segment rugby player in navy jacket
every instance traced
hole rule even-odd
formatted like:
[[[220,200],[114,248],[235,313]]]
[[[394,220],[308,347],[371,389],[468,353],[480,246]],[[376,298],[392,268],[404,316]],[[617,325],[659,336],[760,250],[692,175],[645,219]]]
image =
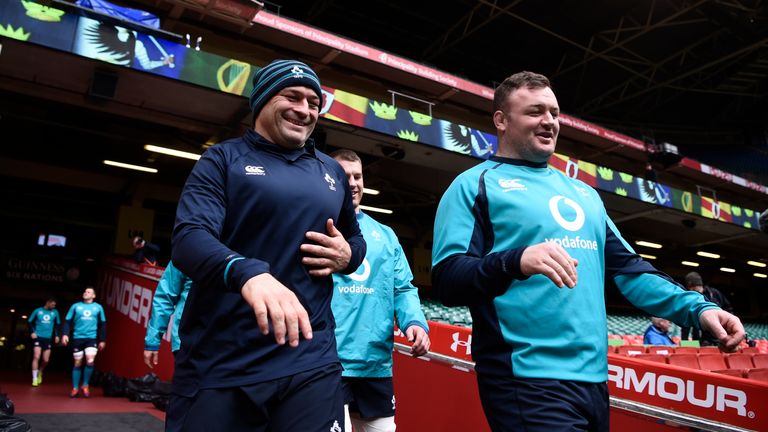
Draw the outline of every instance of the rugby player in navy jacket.
[[[166,427],[167,431],[328,431],[343,427],[343,407],[340,390],[341,369],[337,354],[334,333],[335,324],[330,306],[332,295],[332,272],[352,273],[361,264],[367,248],[359,229],[345,173],[336,161],[316,149],[309,137],[317,122],[323,97],[318,76],[305,63],[289,60],[276,60],[255,73],[250,103],[255,119],[254,129],[239,138],[226,141],[209,148],[193,168],[180,198],[173,236],[172,260],[193,282],[180,324],[181,347],[177,357]]]

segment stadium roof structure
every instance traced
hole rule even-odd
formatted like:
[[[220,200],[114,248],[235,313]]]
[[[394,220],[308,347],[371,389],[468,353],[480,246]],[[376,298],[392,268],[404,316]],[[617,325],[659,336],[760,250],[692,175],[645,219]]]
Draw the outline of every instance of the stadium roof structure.
[[[301,2],[284,2],[281,8],[267,2],[265,9],[333,32],[490,87],[518,70],[532,70],[549,76],[554,84],[563,112],[632,136],[677,145],[686,156],[726,168],[735,167],[759,182],[768,183],[768,47],[768,4],[761,0],[712,0],[621,2],[609,0],[576,0],[552,3],[526,0],[489,1],[433,0],[415,2],[330,0],[314,2],[309,7]]]
[[[651,160],[661,183],[759,211],[768,207],[767,181],[748,184],[734,180],[733,174],[747,178],[750,173],[727,169],[729,154],[756,161],[765,156],[765,145],[750,145],[753,132],[765,129],[766,74],[746,75],[742,90],[727,90],[725,72],[760,70],[767,47],[752,35],[766,32],[763,2],[644,2],[627,11],[621,2],[562,2],[556,12],[542,2],[465,2],[461,1],[379,2],[318,1],[303,10],[293,1],[280,8],[269,2],[248,22],[201,9],[201,2],[181,0],[134,0],[120,3],[157,14],[163,22],[158,38],[189,34],[193,51],[199,36],[202,55],[220,55],[258,66],[276,58],[295,57],[310,63],[319,73],[326,85],[381,102],[396,98],[398,105],[490,133],[490,101],[493,84],[515,70],[530,69],[550,75],[570,124],[563,127],[557,152],[642,178],[651,155],[644,146],[646,138],[679,144],[684,164]],[[155,238],[168,241],[178,195],[193,162],[146,151],[147,143],[200,153],[208,143],[239,134],[252,123],[245,97],[19,40],[3,37],[0,55],[0,128],[5,145],[0,146],[0,166],[5,182],[3,220],[36,220],[110,230],[115,205],[136,203],[155,210]],[[366,197],[366,204],[396,209],[395,214],[381,217],[411,244],[427,245],[437,200],[456,173],[478,162],[475,158],[418,144],[376,131],[323,119],[316,134],[322,148],[352,147],[363,156],[367,186],[382,190],[381,195]],[[678,277],[688,270],[679,263],[702,249],[722,254],[722,262],[702,262],[700,270],[710,283],[754,291],[768,282],[752,277],[746,260],[768,261],[768,237],[758,231],[611,194],[602,194],[609,212],[628,240],[652,240],[665,245],[654,264]],[[149,164],[161,170],[157,175],[135,174],[102,165],[104,159]],[[702,169],[689,149],[713,148],[720,156],[708,164],[724,171]],[[749,16],[762,26],[740,28],[738,19]],[[660,64],[641,81],[642,64]],[[739,267],[736,275],[719,272],[720,264]],[[665,64],[661,60],[688,47],[685,55]],[[624,92],[600,94],[627,80]],[[218,0],[218,4],[248,5],[246,0]],[[726,28],[719,37],[707,38],[719,26]],[[723,85],[713,85],[716,74]],[[695,69],[696,74],[675,78]],[[673,130],[692,134],[666,134]]]

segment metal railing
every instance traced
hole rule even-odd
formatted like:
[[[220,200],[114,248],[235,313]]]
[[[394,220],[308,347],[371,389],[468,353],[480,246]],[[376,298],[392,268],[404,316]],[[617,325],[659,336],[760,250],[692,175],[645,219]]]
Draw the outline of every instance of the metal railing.
[[[647,404],[626,399],[610,396],[610,407],[638,414],[639,414],[679,425],[697,428],[704,431],[723,432],[748,432],[751,430],[727,424]],[[423,356],[431,361],[435,361],[449,365],[454,368],[464,371],[474,371],[474,362],[459,359],[438,353],[430,352]],[[395,342],[394,349],[404,355],[410,355],[410,346],[401,343]]]

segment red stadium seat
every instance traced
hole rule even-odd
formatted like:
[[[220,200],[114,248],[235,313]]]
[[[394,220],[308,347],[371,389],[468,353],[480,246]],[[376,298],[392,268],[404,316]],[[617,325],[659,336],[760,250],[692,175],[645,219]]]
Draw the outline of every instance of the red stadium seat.
[[[752,359],[754,364],[755,368],[768,368],[768,354],[755,354]]]
[[[647,351],[649,354],[653,354],[668,355],[676,351],[674,346],[659,346],[655,345],[653,346],[649,346],[647,347]]]
[[[699,354],[698,358],[700,367],[701,369],[710,371],[715,370],[729,369],[726,363],[723,355],[719,354]]]
[[[643,343],[643,336],[641,335],[623,335],[622,338],[624,341],[624,345],[642,345]]]
[[[681,347],[675,347],[675,353],[696,354],[698,353],[699,348],[697,347],[679,346]]]
[[[755,354],[759,353],[759,349],[756,347],[744,347],[740,352],[744,354]]]
[[[640,354],[633,356],[633,358],[648,361],[662,363],[666,363],[666,358],[664,355],[648,353],[646,354]]]
[[[735,353],[735,354],[726,355],[725,359],[729,369],[749,369],[755,367],[753,363],[751,354]]]
[[[639,345],[623,345],[617,347],[617,354],[628,356],[633,356],[641,354],[645,354],[646,351],[645,346]]]
[[[701,354],[703,353],[706,354],[720,354],[721,352],[718,347],[712,346],[701,346],[703,347],[699,347],[699,351],[697,351]]]
[[[741,378],[745,377],[746,372],[745,371],[747,370],[739,369],[724,369],[720,370],[712,370],[711,372],[727,375],[732,376],[741,377]]]
[[[754,369],[750,369],[746,371],[747,378],[762,381],[768,382],[768,368],[756,368]]]
[[[684,353],[673,353],[668,356],[667,359],[668,364],[696,369],[700,369],[699,361],[697,354]]]

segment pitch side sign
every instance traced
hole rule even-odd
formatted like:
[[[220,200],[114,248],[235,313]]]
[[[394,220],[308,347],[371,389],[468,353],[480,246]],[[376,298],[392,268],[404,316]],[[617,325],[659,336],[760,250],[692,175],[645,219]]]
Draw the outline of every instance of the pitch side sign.
[[[761,382],[713,373],[634,359],[627,357],[610,354],[608,358],[608,383],[610,394],[617,397],[753,430],[768,431],[768,383]],[[471,353],[472,334],[471,329],[430,321],[431,351],[458,359],[472,362]],[[396,329],[395,340],[400,343],[410,345],[400,331]]]
[[[693,415],[753,430],[768,431],[768,383],[734,377],[703,371],[669,365],[663,365],[616,355],[609,355],[608,383],[610,394],[614,396]]]

